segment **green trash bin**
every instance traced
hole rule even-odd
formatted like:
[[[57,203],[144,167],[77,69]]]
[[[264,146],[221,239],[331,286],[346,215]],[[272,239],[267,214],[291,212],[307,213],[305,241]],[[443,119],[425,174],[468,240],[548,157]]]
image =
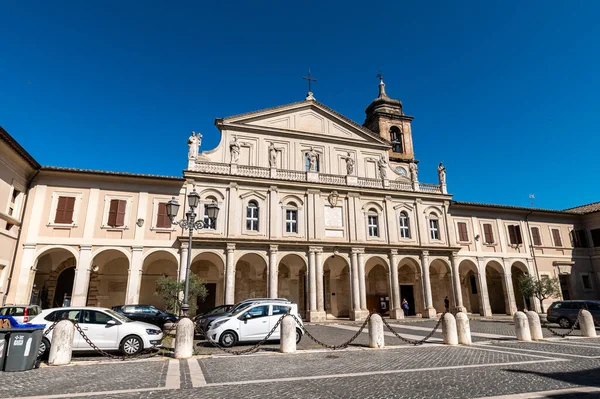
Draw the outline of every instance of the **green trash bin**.
[[[10,331],[4,364],[4,371],[9,372],[30,370],[39,365],[38,360],[38,351],[42,340],[44,327],[43,325],[28,325],[24,327],[11,328]]]
[[[6,350],[8,345],[8,339],[10,334],[10,330],[6,329],[0,329],[0,371],[2,371],[4,367],[5,358],[6,354]]]

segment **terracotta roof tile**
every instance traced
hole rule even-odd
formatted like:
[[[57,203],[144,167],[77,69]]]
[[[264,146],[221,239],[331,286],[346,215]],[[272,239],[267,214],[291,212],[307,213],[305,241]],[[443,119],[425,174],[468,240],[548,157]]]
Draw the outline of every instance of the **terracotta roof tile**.
[[[556,210],[540,208],[524,207],[496,204],[490,204],[473,202],[459,201],[452,201],[451,204],[456,205],[468,206],[483,207],[514,210],[536,212],[556,213],[568,215],[574,213],[567,210]]]
[[[8,145],[12,148],[36,170],[40,168],[40,164],[15,140],[5,129],[0,126],[0,139],[4,140]]]
[[[596,203],[592,203],[576,207],[565,209],[566,213],[567,212],[582,214],[586,214],[600,211],[600,202],[594,202]]]
[[[182,177],[149,174],[145,174],[122,172],[118,172],[98,170],[85,169],[75,168],[61,167],[49,166],[42,166],[40,170],[45,171],[70,172],[74,173],[95,174],[101,175],[120,176],[124,177],[145,178],[168,180],[181,181],[186,180]]]

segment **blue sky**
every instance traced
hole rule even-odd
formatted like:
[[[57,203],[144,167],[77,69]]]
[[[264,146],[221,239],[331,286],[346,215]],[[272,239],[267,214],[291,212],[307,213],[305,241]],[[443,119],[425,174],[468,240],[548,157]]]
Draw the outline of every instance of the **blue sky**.
[[[42,165],[48,165],[180,176],[186,164],[187,138],[192,130],[203,132],[203,150],[215,147],[220,139],[213,119],[305,99],[306,83],[302,79],[309,67],[317,80],[313,90],[318,100],[361,124],[364,120],[364,110],[377,94],[377,72],[382,68],[389,96],[402,100],[406,114],[414,116],[413,137],[421,181],[435,183],[439,160],[447,165],[449,190],[456,200],[528,206],[530,193],[535,194],[535,206],[560,209],[600,200],[599,165],[600,131],[596,118],[600,104],[599,2],[532,1],[520,2],[463,1],[401,2],[338,2],[114,1],[57,1],[2,1],[0,5],[3,27],[0,37],[0,122]]]

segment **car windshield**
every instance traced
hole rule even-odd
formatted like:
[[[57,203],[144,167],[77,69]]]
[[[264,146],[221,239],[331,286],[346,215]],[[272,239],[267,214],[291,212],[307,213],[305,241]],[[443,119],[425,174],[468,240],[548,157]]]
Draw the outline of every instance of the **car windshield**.
[[[216,314],[223,313],[227,311],[227,306],[220,306],[208,312],[207,314]]]
[[[106,309],[105,312],[115,319],[121,322],[126,323],[133,321],[131,320],[125,316],[114,311],[110,309]]]
[[[244,311],[249,307],[253,304],[252,303],[248,303],[237,307],[238,308],[233,310],[232,315],[233,316],[237,315]]]

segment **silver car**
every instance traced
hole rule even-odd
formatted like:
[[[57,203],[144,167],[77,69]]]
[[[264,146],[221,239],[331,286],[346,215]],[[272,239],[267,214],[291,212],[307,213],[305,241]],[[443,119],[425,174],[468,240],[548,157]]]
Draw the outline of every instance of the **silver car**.
[[[0,316],[11,316],[20,324],[28,323],[35,317],[42,312],[42,308],[37,305],[8,305],[0,308]]]

